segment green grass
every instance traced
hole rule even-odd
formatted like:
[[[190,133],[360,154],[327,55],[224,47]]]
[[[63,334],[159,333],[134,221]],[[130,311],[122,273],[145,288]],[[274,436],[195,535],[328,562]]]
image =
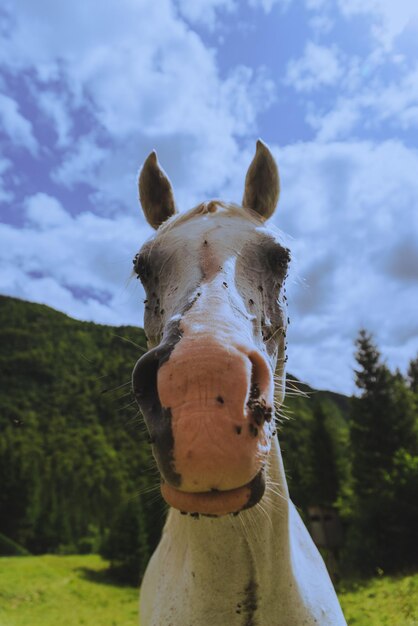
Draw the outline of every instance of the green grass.
[[[0,557],[0,626],[83,626],[138,626],[138,590],[130,587],[120,586],[110,583],[106,575],[107,563],[98,556],[66,556],[46,555],[37,557]]]
[[[366,582],[356,583],[347,588],[342,583],[339,587],[339,598],[349,626],[418,626],[418,574],[401,577],[384,577],[376,578]]]
[[[38,557],[0,557],[0,626],[92,626],[138,626],[138,590],[130,587],[118,586],[111,582],[106,574],[107,562],[95,555],[83,556],[66,556],[47,555]],[[339,595],[349,626],[418,626],[418,574],[399,578],[383,577],[347,586],[340,584]]]

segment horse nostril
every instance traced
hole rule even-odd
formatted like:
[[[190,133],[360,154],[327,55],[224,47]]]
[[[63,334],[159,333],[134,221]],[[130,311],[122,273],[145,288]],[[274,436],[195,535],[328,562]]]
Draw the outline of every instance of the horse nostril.
[[[254,437],[258,436],[258,427],[262,426],[265,421],[271,421],[272,411],[271,407],[267,407],[266,396],[268,393],[271,382],[271,374],[268,366],[261,354],[254,352],[248,356],[252,364],[250,390],[247,405],[250,411],[251,416],[256,426],[251,423],[249,427],[251,433]]]
[[[250,400],[256,400],[269,389],[271,381],[271,375],[269,367],[261,354],[257,352],[253,352],[248,355],[252,365],[251,375],[250,396]]]
[[[157,388],[157,374],[159,366],[159,358],[158,349],[153,349],[138,360],[134,368],[132,376],[132,384],[135,397],[142,411],[153,410],[156,400],[159,404]]]

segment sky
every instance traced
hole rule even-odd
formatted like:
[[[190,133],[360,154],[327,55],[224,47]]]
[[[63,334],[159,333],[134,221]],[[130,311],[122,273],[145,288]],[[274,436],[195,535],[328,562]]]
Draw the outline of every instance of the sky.
[[[286,233],[294,260],[289,285],[289,371],[315,387],[353,393],[354,341],[361,327],[371,331],[389,366],[404,371],[418,350],[418,7],[416,0],[168,0],[74,0],[70,3],[52,0],[0,0],[0,293],[46,304],[77,318],[113,325],[142,325],[143,292],[131,275],[133,256],[152,231],[143,218],[137,199],[137,171],[152,148],[172,181],[180,211],[212,198],[241,202],[246,172],[259,137],[270,146],[280,169],[282,192],[272,223]]]

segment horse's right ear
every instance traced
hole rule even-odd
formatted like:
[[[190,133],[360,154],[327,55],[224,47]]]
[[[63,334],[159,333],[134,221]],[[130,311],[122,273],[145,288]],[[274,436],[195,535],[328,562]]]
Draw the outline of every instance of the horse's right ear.
[[[176,213],[176,209],[172,187],[167,175],[159,165],[156,153],[154,149],[148,156],[141,170],[138,183],[140,200],[146,219],[151,226],[156,229],[170,217]]]

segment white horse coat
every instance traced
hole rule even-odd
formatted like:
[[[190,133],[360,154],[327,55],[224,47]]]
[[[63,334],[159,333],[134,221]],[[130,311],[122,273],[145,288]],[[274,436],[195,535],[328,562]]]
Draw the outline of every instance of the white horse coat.
[[[262,504],[239,515],[217,519],[195,519],[171,509],[163,532],[161,541],[150,562],[142,583],[140,599],[140,626],[342,626],[346,624],[333,587],[321,557],[293,504],[289,500],[279,446],[277,440],[271,452],[269,471],[278,489],[266,494]]]

